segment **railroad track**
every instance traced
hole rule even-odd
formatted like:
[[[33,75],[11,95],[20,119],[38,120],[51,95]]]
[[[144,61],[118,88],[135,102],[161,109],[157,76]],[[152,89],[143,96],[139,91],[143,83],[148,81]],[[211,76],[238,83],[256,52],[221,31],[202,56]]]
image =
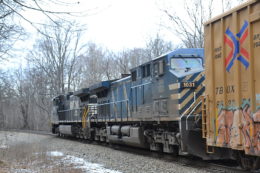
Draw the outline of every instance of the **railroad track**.
[[[63,137],[64,140],[64,138],[70,140],[76,141],[93,145],[102,145],[106,147],[110,147],[116,150],[139,155],[156,158],[162,160],[166,162],[173,162],[176,164],[187,167],[197,168],[205,170],[209,172],[216,173],[245,173],[249,171],[242,170],[234,161],[227,160],[225,161],[208,161],[200,160],[202,159],[196,157],[176,156],[159,152],[153,152],[149,150],[137,148],[126,146],[103,143],[95,141],[90,141],[76,138],[72,137]],[[18,132],[35,134],[42,135],[46,135],[57,136],[49,132],[43,131],[21,130],[13,129],[11,130],[2,130],[0,131]],[[260,173],[260,169],[259,171],[254,171],[254,173]]]
[[[219,161],[206,161],[196,157],[179,156],[175,156],[170,154],[166,154],[161,152],[153,152],[149,150],[131,147],[127,146],[103,143],[95,141],[88,141],[80,139],[70,137],[66,137],[66,139],[73,140],[77,139],[77,141],[93,145],[102,145],[108,147],[108,146],[116,150],[139,155],[156,158],[162,160],[166,162],[173,162],[180,165],[187,167],[197,168],[205,170],[209,172],[216,173],[248,173],[248,171],[241,169],[236,162],[231,160]],[[256,171],[253,173],[260,173],[260,171]]]
[[[249,171],[242,170],[234,161],[229,161],[228,159],[228,164],[227,166],[227,161],[224,163],[218,161],[218,163],[214,163],[214,161],[206,161],[196,157],[178,156],[174,156],[169,154],[154,152],[152,152],[148,150],[141,149],[128,147],[122,146],[115,146],[117,147],[112,147],[118,150],[137,154],[145,156],[157,158],[163,160],[167,162],[173,162],[180,165],[187,167],[198,168],[205,170],[209,172],[218,173],[245,173]]]

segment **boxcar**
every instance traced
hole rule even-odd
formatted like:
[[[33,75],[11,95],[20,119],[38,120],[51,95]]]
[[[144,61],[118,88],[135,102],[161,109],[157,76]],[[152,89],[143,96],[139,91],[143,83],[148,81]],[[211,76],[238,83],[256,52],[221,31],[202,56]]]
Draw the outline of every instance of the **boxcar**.
[[[205,24],[205,48],[206,64],[205,68],[206,80],[206,101],[207,107],[205,120],[207,124],[204,136],[206,137],[208,146],[229,148],[238,151],[241,160],[244,164],[248,163],[247,167],[252,168],[252,163],[259,159],[260,153],[260,0],[252,0],[211,20]],[[244,156],[249,155],[259,157],[254,157]]]

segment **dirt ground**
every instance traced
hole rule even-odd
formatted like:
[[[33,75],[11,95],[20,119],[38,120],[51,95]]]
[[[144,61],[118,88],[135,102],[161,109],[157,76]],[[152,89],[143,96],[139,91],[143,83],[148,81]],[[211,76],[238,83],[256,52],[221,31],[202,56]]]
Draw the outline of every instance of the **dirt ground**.
[[[0,173],[79,173],[120,173],[126,172],[130,173],[141,172],[195,172],[204,172],[203,170],[182,166],[175,163],[167,162],[154,158],[137,155],[112,149],[108,147],[83,143],[76,141],[60,138],[50,135],[43,135],[24,133],[0,131]]]

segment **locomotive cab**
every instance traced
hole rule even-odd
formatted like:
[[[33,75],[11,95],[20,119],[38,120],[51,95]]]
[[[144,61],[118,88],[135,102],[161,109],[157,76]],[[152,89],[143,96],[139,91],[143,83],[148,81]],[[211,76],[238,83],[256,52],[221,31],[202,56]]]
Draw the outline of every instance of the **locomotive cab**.
[[[58,111],[59,113],[59,111],[64,109],[64,95],[60,95],[55,97],[52,99],[52,106],[51,119],[52,133],[54,134],[58,132],[59,123],[60,117]]]

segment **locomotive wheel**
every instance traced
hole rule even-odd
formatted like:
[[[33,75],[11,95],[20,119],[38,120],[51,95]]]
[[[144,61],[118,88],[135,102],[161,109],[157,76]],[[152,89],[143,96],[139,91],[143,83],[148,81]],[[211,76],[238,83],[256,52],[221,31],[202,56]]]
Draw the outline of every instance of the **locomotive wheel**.
[[[174,156],[178,156],[179,154],[179,146],[173,146],[173,151],[172,155]]]
[[[240,152],[238,153],[238,157],[239,165],[243,168],[241,169],[250,170],[256,170],[260,169],[260,159],[259,157],[249,156],[245,155],[244,152]]]

